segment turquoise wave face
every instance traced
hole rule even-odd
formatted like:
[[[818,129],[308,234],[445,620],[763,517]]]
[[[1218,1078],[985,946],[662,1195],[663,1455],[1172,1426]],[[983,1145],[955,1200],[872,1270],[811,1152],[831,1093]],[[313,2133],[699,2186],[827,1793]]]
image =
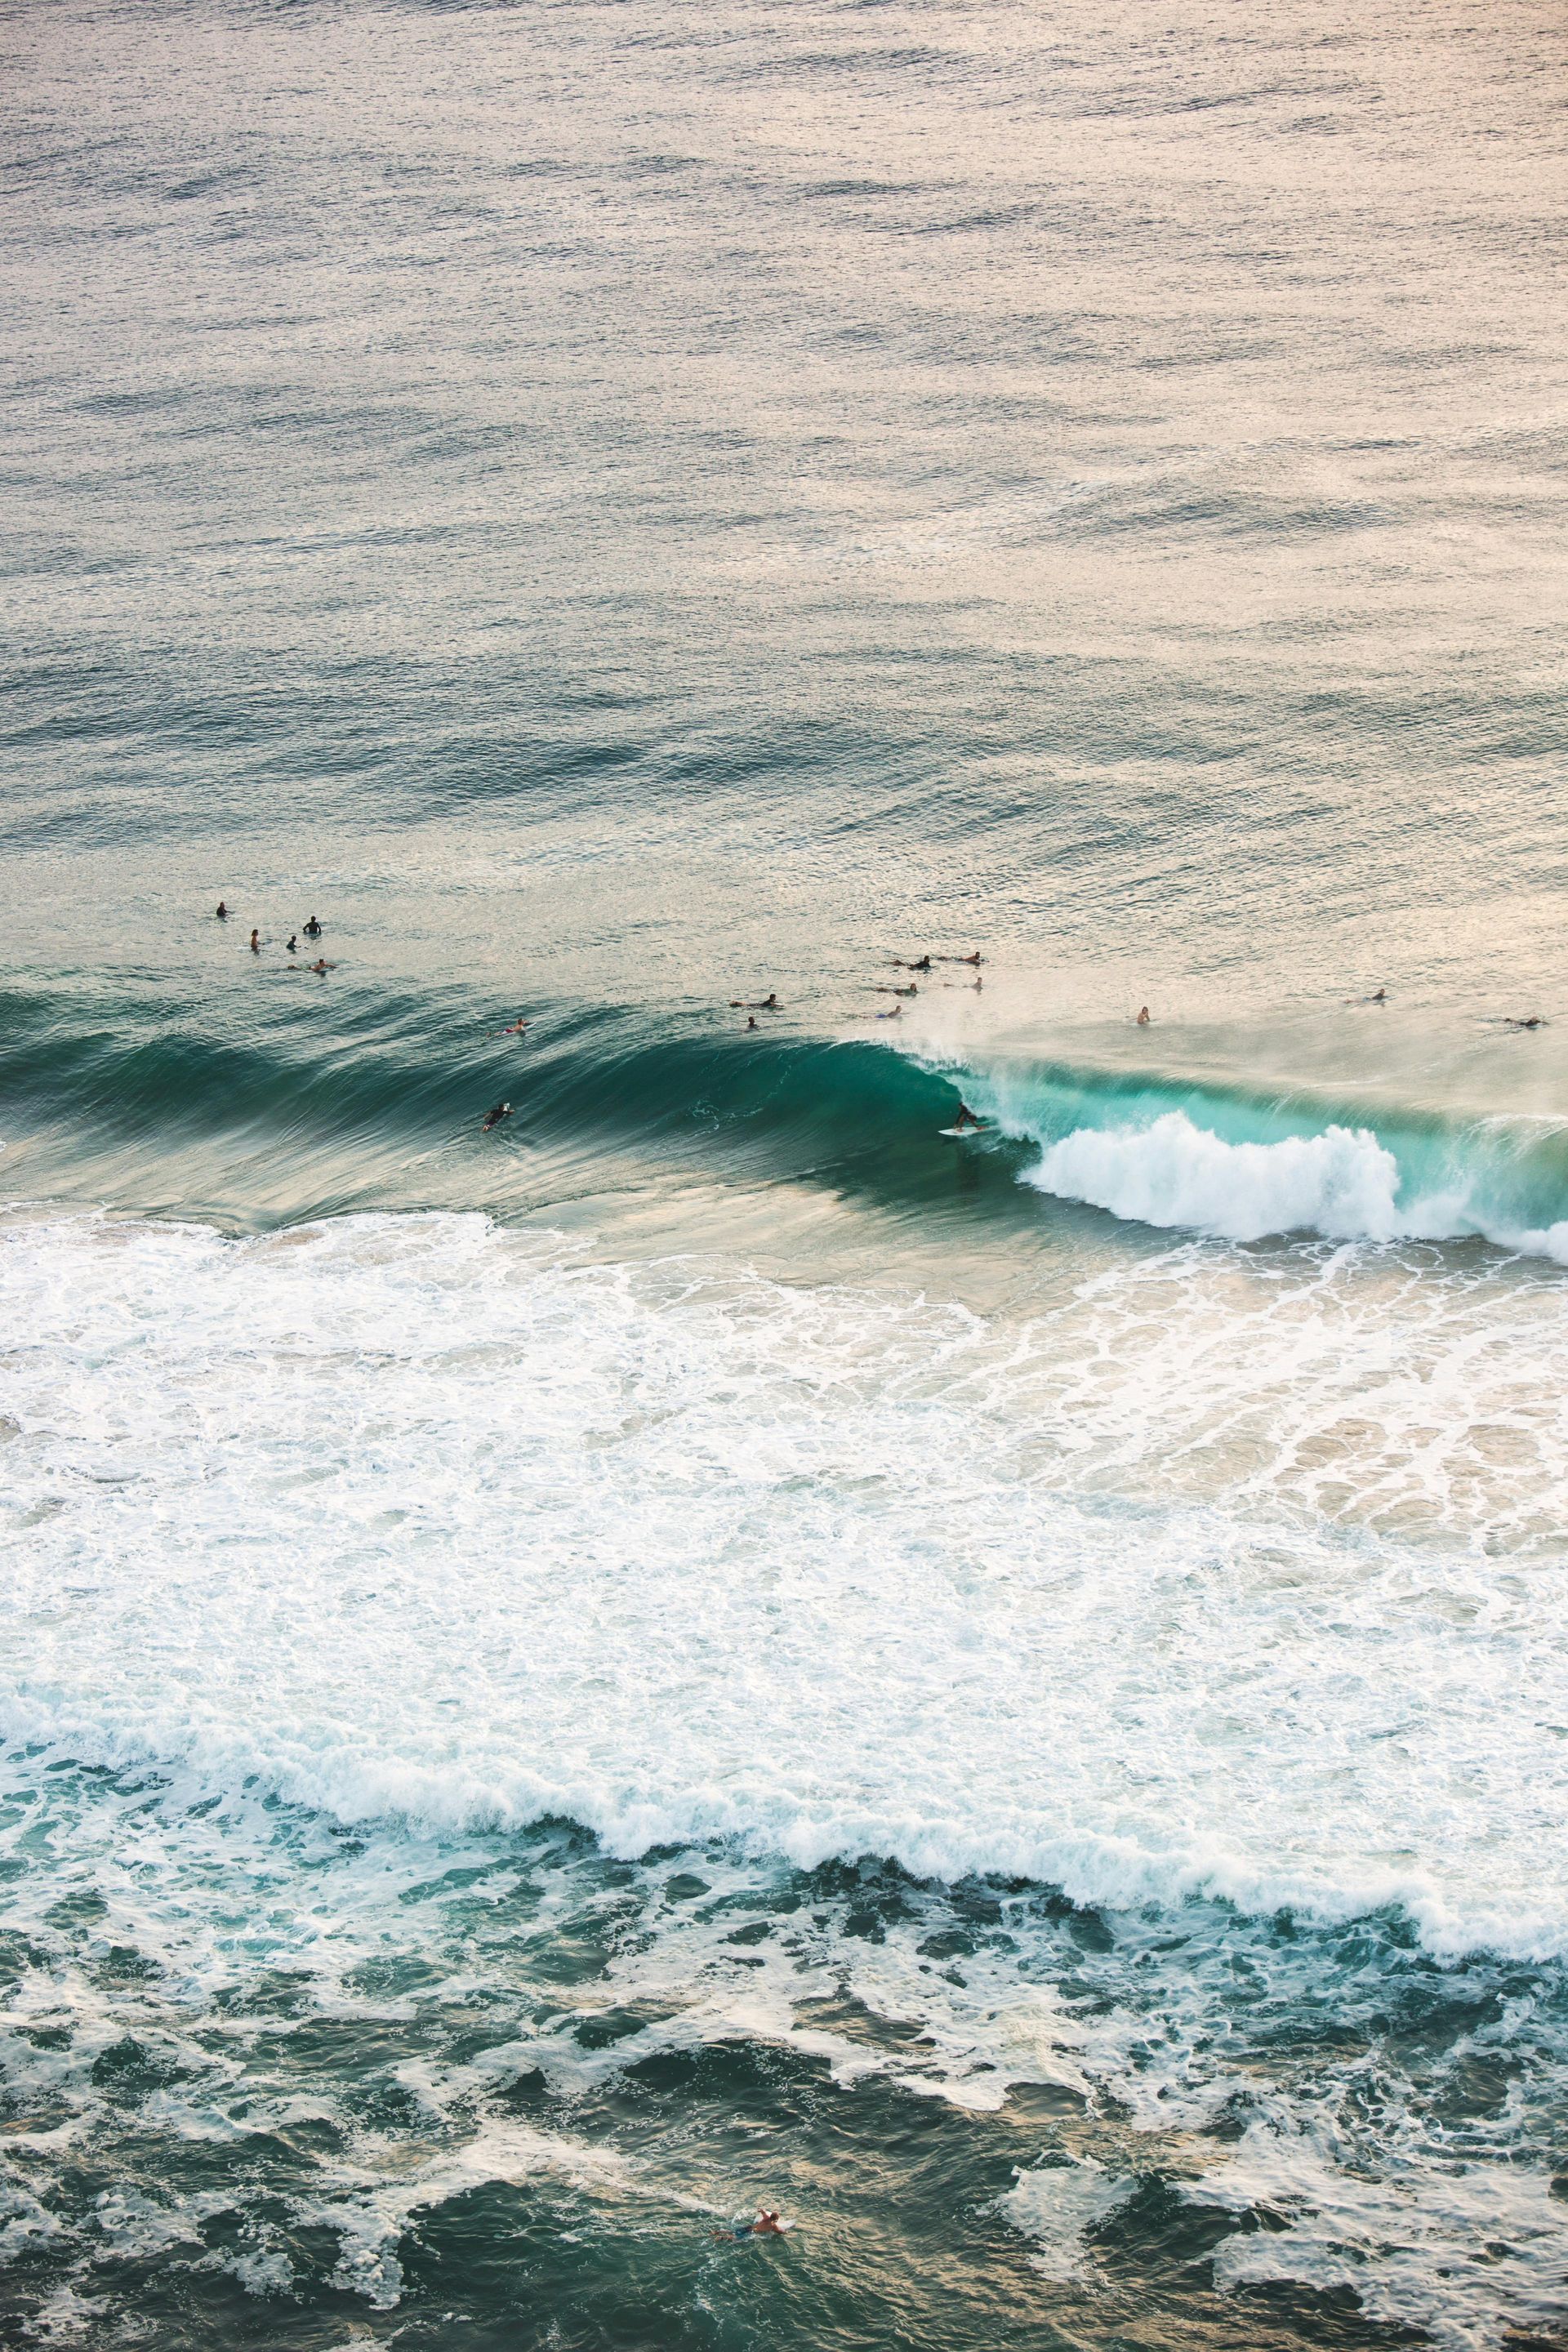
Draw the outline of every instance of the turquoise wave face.
[[[1364,1094],[1338,1098],[1309,1092],[1265,1093],[1143,1073],[983,1059],[952,1074],[1005,1137],[1040,1147],[1021,1180],[1043,1193],[1103,1209],[1127,1221],[1246,1241],[1300,1231],[1347,1241],[1452,1240],[1480,1236],[1505,1247],[1553,1257],[1568,1256],[1568,1120],[1535,1117],[1450,1118],[1369,1102]]]
[[[601,1166],[653,1168],[737,1182],[798,1182],[936,1218],[1022,1223],[1030,1194],[1106,1211],[1125,1222],[1247,1242],[1300,1231],[1352,1242],[1485,1240],[1554,1258],[1568,1252],[1568,1120],[1521,1113],[1478,1118],[1316,1089],[1264,1090],[1139,1069],[973,1053],[962,1061],[879,1042],[805,1037],[766,1016],[753,1034],[734,1015],[537,1003],[524,1039],[504,1034],[509,1008],[390,989],[323,1004],[307,975],[259,1018],[236,1019],[172,991],[157,1005],[82,991],[11,991],[5,1002],[0,1083],[11,1112],[10,1170],[23,1187],[123,1195],[139,1204],[149,1154],[167,1171],[169,1205],[209,1206],[215,1181],[237,1221],[379,1205],[468,1202],[503,1208],[543,1197]],[[963,1098],[985,1117],[991,1131],[955,1146],[945,1133]],[[480,1117],[494,1100],[510,1101],[513,1115],[494,1139],[480,1134]]]

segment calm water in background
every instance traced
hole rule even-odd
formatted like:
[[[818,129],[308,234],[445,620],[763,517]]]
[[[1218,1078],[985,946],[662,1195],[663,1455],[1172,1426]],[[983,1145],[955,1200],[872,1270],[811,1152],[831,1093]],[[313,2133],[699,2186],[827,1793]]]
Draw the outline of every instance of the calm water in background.
[[[1566,32],[1546,6],[1204,7],[59,5],[0,11],[5,958],[0,1018],[0,1516],[3,1519],[0,2313],[17,2342],[260,2347],[1289,2346],[1552,2344],[1568,2336],[1568,999],[1562,984]],[[887,1029],[890,956],[984,950],[984,986],[941,964]],[[783,2246],[714,2243],[711,2227],[765,2200],[798,2224]],[[281,941],[316,910],[331,973],[289,972]],[[943,1138],[961,1094],[995,1122],[981,1142]],[[729,1002],[774,989],[785,1006],[751,1036]]]

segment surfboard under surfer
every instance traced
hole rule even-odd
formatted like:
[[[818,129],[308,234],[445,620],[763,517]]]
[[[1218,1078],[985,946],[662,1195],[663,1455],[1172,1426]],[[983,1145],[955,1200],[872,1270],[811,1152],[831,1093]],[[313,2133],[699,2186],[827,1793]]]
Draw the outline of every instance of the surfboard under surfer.
[[[785,2232],[777,2210],[760,2209],[754,2221],[734,2224],[724,2230],[714,2230],[711,2233],[714,2240],[721,2242],[741,2242],[752,2236],[782,2237]]]

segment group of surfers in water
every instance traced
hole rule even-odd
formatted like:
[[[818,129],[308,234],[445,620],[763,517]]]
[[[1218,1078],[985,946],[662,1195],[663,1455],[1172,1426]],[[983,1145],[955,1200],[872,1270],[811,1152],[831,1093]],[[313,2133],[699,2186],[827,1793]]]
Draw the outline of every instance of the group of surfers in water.
[[[980,989],[982,955],[976,951],[964,956],[923,954],[918,959],[891,958],[895,968],[912,974],[929,975],[939,962],[974,969],[974,989]],[[776,1013],[784,1010],[775,992],[759,1000],[730,1000],[730,1009],[746,1012],[746,1031],[758,1031],[757,1013]],[[314,942],[321,937],[323,927],[313,913],[285,942],[285,952],[298,955],[300,935]],[[512,1116],[512,1105],[504,1099],[489,1108],[481,1122],[481,1132],[489,1134]],[[961,1101],[951,1132],[962,1133],[984,1128],[987,1122]],[[914,979],[903,983],[876,983],[875,992],[907,1001],[919,993],[919,981]],[[1533,1031],[1548,1025],[1542,1015],[1506,1017],[1503,1025],[1521,1031]],[[312,963],[292,962],[288,968],[322,977],[337,966],[320,955]],[[530,1023],[521,1013],[514,1022],[491,1034],[493,1037],[525,1036]],[[858,1016],[884,1022],[900,1018],[904,1010],[901,1001],[887,1011]],[[1390,1000],[1387,988],[1380,986],[1372,995],[1346,1003],[1384,1005]],[[257,928],[248,935],[250,953],[259,956],[264,943]],[[1144,1003],[1136,1015],[1137,1027],[1151,1026],[1151,1009]],[[230,920],[232,911],[221,898],[215,911],[218,920]],[[766,2214],[747,2228],[765,2235]]]
[[[294,957],[300,953],[299,938],[300,934],[311,940],[321,939],[323,927],[313,913],[297,932],[291,932],[285,944],[285,952]],[[317,976],[323,976],[337,966],[321,956],[313,962],[295,962],[288,966],[289,970],[311,972]],[[258,929],[253,927],[249,936],[249,951],[259,957],[264,944]],[[216,919],[221,921],[230,920],[232,911],[221,898],[216,908]]]

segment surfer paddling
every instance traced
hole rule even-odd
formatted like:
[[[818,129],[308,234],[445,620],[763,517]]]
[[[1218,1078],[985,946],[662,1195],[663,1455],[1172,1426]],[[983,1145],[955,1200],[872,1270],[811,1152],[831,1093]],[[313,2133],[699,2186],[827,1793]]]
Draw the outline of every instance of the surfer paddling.
[[[725,2230],[713,2230],[711,2237],[718,2242],[737,2242],[754,2236],[782,2237],[785,2232],[778,2210],[760,2208],[754,2221],[733,2224]]]
[[[742,1009],[752,1012],[763,1011],[775,1012],[783,1010],[775,992],[771,992],[767,997],[759,1001],[730,1000],[731,1009]]]
[[[483,1118],[481,1131],[488,1134],[511,1115],[511,1105],[503,1101],[489,1110]]]
[[[520,1014],[514,1023],[492,1034],[496,1036],[521,1035],[525,1034],[528,1025],[526,1018]]]

